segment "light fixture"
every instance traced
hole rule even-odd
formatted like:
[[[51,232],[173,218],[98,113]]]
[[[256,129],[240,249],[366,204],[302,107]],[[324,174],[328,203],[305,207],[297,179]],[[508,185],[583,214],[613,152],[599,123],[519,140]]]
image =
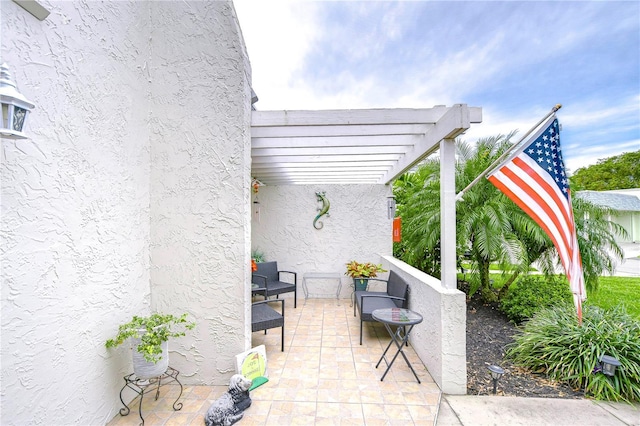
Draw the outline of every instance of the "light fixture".
[[[617,359],[611,356],[605,355],[600,356],[600,368],[603,374],[611,377],[615,375],[616,368],[620,366],[621,362]]]
[[[490,371],[493,382],[493,394],[496,394],[497,388],[497,383],[504,373],[504,370],[499,366],[495,365],[491,365],[487,367]]]
[[[396,202],[395,197],[391,196],[387,197],[387,203],[388,219],[392,219],[395,217],[396,207]]]
[[[6,62],[0,66],[0,97],[1,109],[0,136],[15,139],[23,139],[28,137],[23,131],[25,123],[29,113],[35,106],[35,105],[26,99],[17,89],[16,84],[12,81],[10,72]]]

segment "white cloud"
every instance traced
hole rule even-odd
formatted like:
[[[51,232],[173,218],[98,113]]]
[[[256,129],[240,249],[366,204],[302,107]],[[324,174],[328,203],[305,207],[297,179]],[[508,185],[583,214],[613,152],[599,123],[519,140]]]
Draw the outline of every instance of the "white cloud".
[[[574,2],[318,2],[287,0],[234,0],[253,69],[253,86],[260,99],[257,109],[421,108],[462,103],[483,108],[483,123],[473,125],[462,138],[468,141],[518,130],[516,141],[552,108],[556,101],[567,103],[558,115],[563,127],[562,142],[567,166],[573,170],[608,156],[639,149],[637,137],[640,125],[637,65],[640,61],[637,36],[639,14],[628,3]]]
[[[317,3],[291,0],[272,0],[268,1],[234,0],[234,5],[237,12],[252,68],[252,85],[261,102],[256,105],[259,107],[264,104],[269,105],[269,109],[286,109],[288,98],[300,82],[296,82],[294,77],[301,68],[304,60],[317,37],[319,26],[317,19]]]

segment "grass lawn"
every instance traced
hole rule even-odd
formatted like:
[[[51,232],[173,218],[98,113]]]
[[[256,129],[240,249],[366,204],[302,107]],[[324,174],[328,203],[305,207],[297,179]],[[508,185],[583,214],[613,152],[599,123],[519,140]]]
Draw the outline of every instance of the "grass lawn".
[[[588,292],[586,304],[594,305],[605,309],[610,308],[619,304],[623,304],[630,315],[640,320],[640,278],[626,277],[600,277],[598,291],[589,293]]]
[[[623,304],[627,312],[633,317],[640,320],[640,278],[630,277],[606,277],[602,276],[599,281],[599,287],[597,292],[588,292],[585,305],[594,305],[604,309],[611,308],[619,304]],[[500,289],[506,277],[501,274],[491,274],[494,289]],[[458,274],[458,279],[463,279],[463,274]]]
[[[500,271],[501,269],[502,268],[498,265],[493,263],[489,265],[489,270],[492,271]],[[470,271],[471,269],[471,264],[469,263],[462,263],[461,266],[466,270]],[[537,269],[533,267],[528,267],[529,271],[537,271]]]

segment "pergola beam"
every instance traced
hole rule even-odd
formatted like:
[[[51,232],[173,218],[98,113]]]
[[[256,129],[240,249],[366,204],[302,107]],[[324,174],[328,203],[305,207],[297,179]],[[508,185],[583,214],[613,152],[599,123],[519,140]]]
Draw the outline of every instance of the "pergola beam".
[[[438,148],[438,143],[445,138],[451,139],[468,129],[471,123],[481,122],[481,109],[459,104],[452,107],[438,106],[427,109],[381,109],[359,110],[289,111],[253,111],[251,132],[252,138],[252,175],[263,183],[269,185],[314,183],[314,176],[325,183],[329,180],[336,183],[373,183],[388,184]]]

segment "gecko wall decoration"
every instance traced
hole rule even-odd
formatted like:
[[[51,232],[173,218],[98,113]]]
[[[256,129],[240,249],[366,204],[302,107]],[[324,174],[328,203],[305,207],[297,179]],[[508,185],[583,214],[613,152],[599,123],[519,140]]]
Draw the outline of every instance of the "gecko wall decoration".
[[[325,197],[325,192],[316,192],[317,201],[322,202],[322,207],[318,208],[319,212],[316,216],[313,222],[314,228],[318,230],[323,228],[323,222],[318,220],[324,215],[329,216],[329,212],[330,204],[329,200]]]

